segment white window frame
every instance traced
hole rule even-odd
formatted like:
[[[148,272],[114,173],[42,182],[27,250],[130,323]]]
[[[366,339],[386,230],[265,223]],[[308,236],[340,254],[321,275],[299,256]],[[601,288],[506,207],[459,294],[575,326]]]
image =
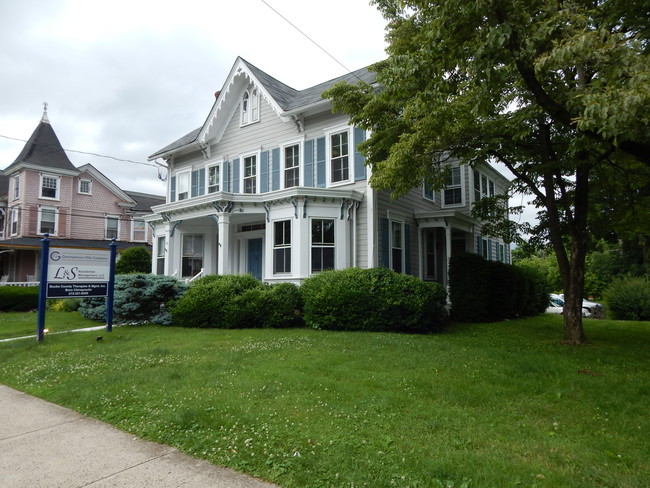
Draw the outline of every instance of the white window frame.
[[[347,126],[335,128],[326,131],[326,156],[327,180],[330,186],[335,186],[348,184],[353,181],[354,176],[353,173],[353,161],[354,155],[353,150],[351,153],[352,144],[351,129]],[[333,164],[332,137],[345,133],[347,137],[347,178],[334,181],[333,176]],[[341,155],[336,158],[342,157]]]
[[[240,159],[240,177],[241,193],[246,194],[258,194],[260,187],[260,158],[258,153],[248,153],[250,154],[243,155]],[[250,176],[246,176],[246,160],[250,158],[254,158],[255,164],[255,174]],[[246,182],[247,180],[251,181],[252,180],[254,184],[254,192],[246,192]]]
[[[191,192],[191,171],[187,170],[176,173],[176,201],[186,200],[190,198]],[[186,183],[184,191],[181,191],[181,182]],[[184,197],[180,197],[183,192],[185,195]]]
[[[243,93],[240,104],[240,126],[246,126],[260,121],[260,96],[258,88],[254,86],[252,86]]]
[[[219,161],[211,163],[206,166],[206,194],[215,193],[222,191],[223,186],[222,179],[222,165],[223,161]],[[213,168],[217,168],[218,176],[216,185],[210,185],[210,170]],[[211,191],[211,186],[216,186],[217,188],[213,191]]]
[[[13,189],[13,200],[16,200],[20,198],[20,173],[18,173],[12,178],[14,186]]]
[[[329,269],[337,269],[336,262],[336,242],[337,238],[336,223],[336,219],[331,217],[311,217],[309,223],[309,266],[310,274],[313,275]],[[332,243],[318,242],[314,242],[313,235],[313,228],[314,222],[319,220],[322,221],[331,221],[333,227],[332,229],[334,234]],[[314,270],[313,253],[314,248],[325,249],[331,249],[333,261],[332,268],[326,268],[322,267],[319,269]],[[321,266],[323,260],[321,258]]]
[[[131,238],[132,242],[147,242],[147,224],[143,219],[139,218],[132,218]],[[142,223],[142,230],[136,230],[136,224]],[[136,232],[142,232],[142,238],[140,239],[136,237]]]
[[[92,195],[92,180],[86,179],[79,179],[78,182],[78,192],[79,194],[88,195]],[[83,183],[87,183],[88,187],[88,192],[82,191],[82,184],[85,184]]]
[[[195,276],[198,272],[193,264],[191,267],[196,273],[192,275],[188,275],[184,274],[184,265],[183,261],[187,258],[192,260],[200,258],[201,262],[199,271],[204,267],[205,257],[205,236],[202,234],[189,233],[185,234],[182,234],[181,239],[181,278],[187,278]],[[202,238],[201,239],[201,248],[200,253],[194,254],[185,254],[185,247],[184,242],[186,238],[192,238],[193,240],[198,237]],[[194,245],[192,250],[194,251]]]
[[[432,189],[431,194],[431,196],[427,196],[426,187],[427,189],[427,183],[425,182],[422,187],[422,198],[430,202],[436,203],[435,202],[435,197],[436,191]]]
[[[166,251],[165,253],[166,237],[164,236],[159,236],[157,239],[156,262],[156,274],[163,275],[165,274],[165,257]]]
[[[291,255],[292,253],[292,219],[285,219],[277,220],[273,222],[273,274],[290,274],[292,267]],[[276,255],[276,251],[281,251],[283,258],[283,263],[282,270],[278,270]],[[280,242],[278,242],[278,224],[281,225],[282,238]],[[289,254],[288,261],[287,263],[286,254],[287,250]],[[288,223],[288,232],[286,227]],[[288,263],[288,269],[285,267]]]
[[[20,207],[12,207],[10,215],[10,235],[15,236],[19,234],[20,228]]]
[[[120,236],[120,230],[121,224],[119,215],[106,215],[105,218],[105,222],[104,237],[106,240],[110,240],[114,238],[113,237],[109,237],[108,234],[109,226],[108,228],[109,221],[117,221],[117,230],[115,238],[115,240],[119,240]]]
[[[58,236],[59,209],[56,207],[46,206],[42,206],[38,208],[37,231],[37,235],[43,235],[47,233],[52,236]],[[42,227],[42,219],[43,211],[54,211],[54,230],[51,232],[43,232]]]
[[[4,238],[5,230],[6,218],[7,216],[5,210],[2,208],[0,208],[0,238]]]
[[[455,207],[460,207],[465,205],[465,187],[464,169],[462,165],[454,165],[450,167],[452,172],[456,169],[458,169],[459,177],[460,180],[458,184],[448,184],[441,190],[441,204],[442,208]],[[455,190],[460,189],[461,202],[457,203],[446,203],[446,198],[445,198],[447,190]],[[450,178],[452,178],[452,183],[453,183],[453,173],[450,173]]]
[[[390,226],[389,233],[389,269],[401,273],[405,273],[406,252],[405,239],[405,228],[406,228],[404,220],[393,219],[389,219]],[[400,258],[399,267],[397,270],[394,256],[394,250],[400,250]],[[396,242],[394,231],[395,226],[399,226],[400,235],[399,242]]]
[[[297,141],[288,143],[281,146],[281,188],[290,188],[302,186],[302,173],[301,169],[302,159],[302,152],[303,150],[301,141]],[[294,147],[297,147],[297,163],[294,167],[287,168],[287,150]],[[297,183],[293,186],[290,187],[286,185],[287,171],[294,170],[298,173]]]
[[[60,192],[61,180],[59,176],[49,174],[45,174],[41,173],[40,175],[39,190],[39,199],[55,200],[60,201]],[[55,182],[54,197],[48,196],[44,196],[43,192],[44,188],[44,185],[46,178],[51,180]],[[50,186],[48,189],[52,189]]]
[[[478,201],[483,198],[495,196],[496,188],[496,182],[486,174],[481,171],[475,169],[472,171],[473,179],[473,189],[472,193],[474,202]]]

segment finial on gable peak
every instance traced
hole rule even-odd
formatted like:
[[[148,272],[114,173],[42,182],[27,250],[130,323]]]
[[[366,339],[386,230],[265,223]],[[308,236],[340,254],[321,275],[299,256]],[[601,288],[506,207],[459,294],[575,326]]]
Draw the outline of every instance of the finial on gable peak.
[[[49,119],[47,114],[48,104],[49,103],[45,102],[43,104],[43,111],[42,122],[50,123]]]

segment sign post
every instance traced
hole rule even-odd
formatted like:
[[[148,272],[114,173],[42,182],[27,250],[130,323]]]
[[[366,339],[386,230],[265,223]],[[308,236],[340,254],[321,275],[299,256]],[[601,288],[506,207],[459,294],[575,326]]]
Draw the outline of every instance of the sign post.
[[[49,252],[49,246],[50,242],[48,233],[44,233],[44,237],[41,241],[42,245],[41,254],[41,273],[39,289],[38,309],[37,326],[37,340],[39,343],[44,341],[44,329],[46,305],[46,296],[48,272]]]
[[[109,270],[109,277],[107,293],[106,308],[106,331],[111,333],[112,329],[113,313],[114,291],[115,265],[117,244],[113,238],[110,245]]]

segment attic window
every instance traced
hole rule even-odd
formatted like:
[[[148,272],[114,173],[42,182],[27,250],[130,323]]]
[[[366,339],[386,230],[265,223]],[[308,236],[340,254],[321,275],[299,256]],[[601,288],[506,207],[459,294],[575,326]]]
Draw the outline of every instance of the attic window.
[[[252,88],[244,93],[242,97],[241,108],[241,125],[247,125],[259,121],[259,95],[256,88]]]
[[[78,193],[90,195],[92,192],[92,184],[91,180],[79,179]]]

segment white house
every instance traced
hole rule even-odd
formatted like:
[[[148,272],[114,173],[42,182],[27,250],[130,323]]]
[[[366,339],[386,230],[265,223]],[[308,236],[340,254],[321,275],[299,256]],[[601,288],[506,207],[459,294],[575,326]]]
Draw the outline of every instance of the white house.
[[[364,69],[301,91],[289,87],[241,58],[236,60],[203,125],[150,156],[150,160],[164,159],[168,174],[167,203],[153,207],[153,213],[145,218],[155,231],[153,272],[187,278],[203,274],[250,273],[267,282],[288,281],[297,282],[325,269],[384,267],[446,284],[449,256],[460,251],[477,252],[492,260],[509,261],[509,248],[502,242],[481,237],[481,223],[470,216],[472,203],[483,196],[506,191],[509,181],[488,165],[474,170],[462,165],[453,165],[449,185],[440,192],[417,188],[395,202],[387,192],[375,191],[368,184],[369,169],[356,146],[367,137],[363,130],[350,126],[347,115],[332,113],[330,102],[320,94],[339,80],[372,82],[375,75]]]

